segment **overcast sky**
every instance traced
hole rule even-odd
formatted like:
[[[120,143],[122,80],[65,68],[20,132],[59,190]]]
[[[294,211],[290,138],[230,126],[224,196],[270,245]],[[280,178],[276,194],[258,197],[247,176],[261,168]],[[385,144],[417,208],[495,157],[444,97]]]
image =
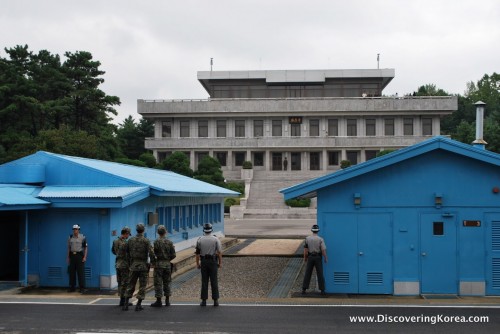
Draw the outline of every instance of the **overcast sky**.
[[[136,108],[136,99],[187,99],[208,98],[207,94],[197,80],[197,71],[210,69],[210,58],[214,59],[213,70],[337,69],[354,69],[377,68],[377,54],[380,54],[380,68],[395,68],[396,76],[384,91],[386,95],[411,93],[422,85],[430,83],[453,94],[463,94],[469,81],[477,82],[485,74],[500,73],[500,0],[423,0],[413,1],[391,0],[302,0],[211,0],[88,0],[84,1],[54,0],[0,0],[0,27],[1,57],[7,57],[3,49],[26,44],[33,53],[43,49],[62,56],[64,52],[89,51],[101,64],[101,70],[105,71],[103,89],[109,95],[116,95],[122,100],[114,123],[119,123],[129,115],[139,120]]]

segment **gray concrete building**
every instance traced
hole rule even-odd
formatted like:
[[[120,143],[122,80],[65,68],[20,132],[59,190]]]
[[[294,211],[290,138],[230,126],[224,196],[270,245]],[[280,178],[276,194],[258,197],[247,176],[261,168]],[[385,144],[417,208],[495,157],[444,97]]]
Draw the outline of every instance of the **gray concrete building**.
[[[315,176],[339,169],[341,160],[348,160],[355,164],[374,158],[379,150],[403,148],[440,134],[440,118],[457,110],[457,98],[453,96],[439,97],[383,96],[383,90],[395,76],[395,69],[360,69],[356,70],[292,70],[250,71],[198,71],[198,79],[209,95],[208,99],[174,100],[138,100],[138,112],[144,117],[155,121],[155,138],[146,138],[145,147],[153,152],[159,162],[176,150],[187,153],[193,170],[205,155],[209,155],[220,160],[226,179],[239,179],[243,161],[252,161],[254,173],[264,172],[268,175],[286,169],[293,172]]]

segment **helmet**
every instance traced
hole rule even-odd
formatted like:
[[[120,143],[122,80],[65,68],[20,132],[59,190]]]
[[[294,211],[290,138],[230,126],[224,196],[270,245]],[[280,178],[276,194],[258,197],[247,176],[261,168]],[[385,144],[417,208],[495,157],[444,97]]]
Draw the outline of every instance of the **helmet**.
[[[318,224],[317,226],[316,224],[312,226],[311,231],[314,233],[320,232],[318,231],[320,230]]]
[[[141,233],[145,231],[145,227],[144,224],[140,223],[136,225],[136,231],[139,233]]]
[[[158,234],[162,235],[166,233],[166,229],[164,225],[159,225],[157,229]]]
[[[121,233],[124,234],[126,233],[131,234],[131,231],[129,227],[128,226],[124,226],[122,229]]]
[[[205,223],[203,226],[203,232],[206,233],[211,233],[213,229],[212,226],[213,225],[209,223]]]

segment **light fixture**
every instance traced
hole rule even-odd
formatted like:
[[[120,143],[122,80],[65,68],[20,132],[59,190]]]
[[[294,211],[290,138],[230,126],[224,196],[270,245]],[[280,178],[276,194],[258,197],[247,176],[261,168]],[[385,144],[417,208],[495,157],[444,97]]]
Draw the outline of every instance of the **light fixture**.
[[[442,194],[440,193],[435,193],[435,204],[436,208],[440,208],[441,207],[443,202],[442,201]]]
[[[358,207],[361,205],[361,197],[360,193],[355,193],[354,196],[354,204],[357,208]]]

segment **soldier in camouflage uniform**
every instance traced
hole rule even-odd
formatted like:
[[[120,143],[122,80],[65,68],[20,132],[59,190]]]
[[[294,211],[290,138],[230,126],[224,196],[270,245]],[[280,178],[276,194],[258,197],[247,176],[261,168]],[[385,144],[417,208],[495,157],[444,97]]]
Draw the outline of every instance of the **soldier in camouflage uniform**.
[[[120,237],[113,241],[112,249],[111,250],[114,255],[116,255],[115,264],[118,286],[118,293],[120,297],[120,301],[119,305],[123,306],[125,300],[125,296],[129,278],[129,259],[126,250],[127,240],[130,235],[130,228],[126,226],[122,228]]]
[[[170,288],[171,282],[171,265],[170,261],[174,259],[176,256],[175,248],[172,242],[166,238],[167,231],[163,225],[159,225],[157,230],[159,237],[154,242],[153,248],[156,258],[156,263],[154,271],[154,282],[156,302],[151,304],[152,307],[162,307],[162,292],[165,297],[165,306],[170,306],[170,302],[169,298],[171,294]]]
[[[132,296],[134,292],[137,280],[139,279],[139,290],[136,296],[138,300],[135,309],[137,311],[144,310],[141,304],[145,296],[145,292],[149,274],[148,254],[152,266],[155,266],[155,256],[150,241],[144,235],[145,227],[141,223],[136,226],[137,235],[133,237],[128,241],[126,249],[130,260],[130,275],[124,303],[122,310],[128,310],[129,300]]]

